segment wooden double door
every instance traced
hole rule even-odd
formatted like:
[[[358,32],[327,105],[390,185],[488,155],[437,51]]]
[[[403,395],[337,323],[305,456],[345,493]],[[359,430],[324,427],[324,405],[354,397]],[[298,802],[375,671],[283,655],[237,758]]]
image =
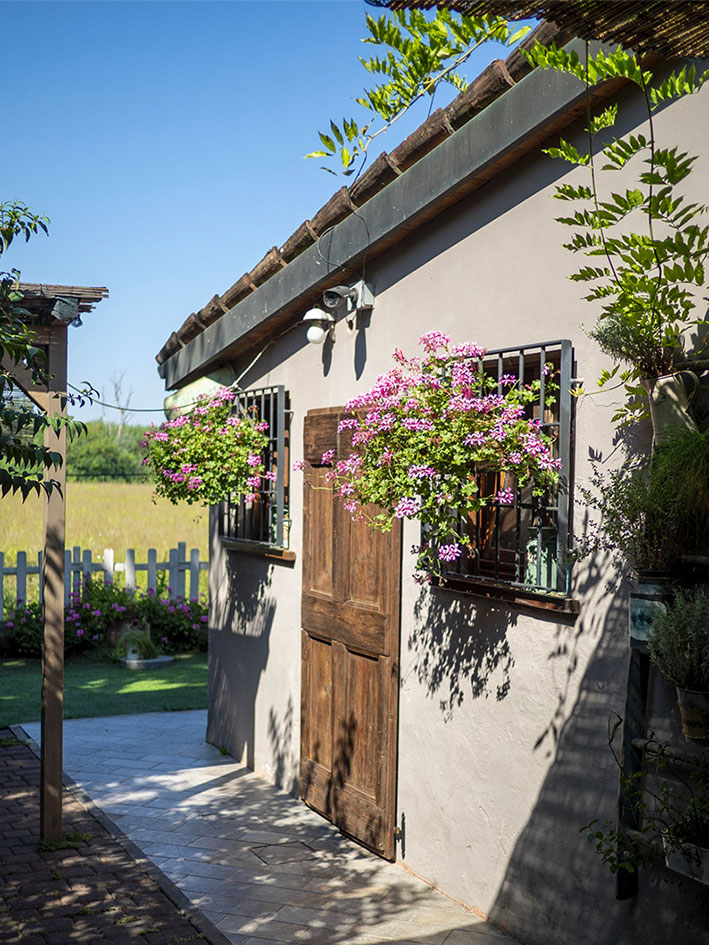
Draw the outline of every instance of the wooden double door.
[[[399,628],[401,557],[401,526],[398,521],[389,534],[373,530],[364,522],[353,522],[325,478],[328,468],[320,462],[325,450],[335,449],[335,460],[349,455],[351,434],[337,432],[338,422],[345,415],[341,408],[310,411],[305,419],[304,442],[305,464],[302,618],[302,675],[300,792],[305,802],[351,836],[385,858],[395,858],[395,810],[399,669]]]

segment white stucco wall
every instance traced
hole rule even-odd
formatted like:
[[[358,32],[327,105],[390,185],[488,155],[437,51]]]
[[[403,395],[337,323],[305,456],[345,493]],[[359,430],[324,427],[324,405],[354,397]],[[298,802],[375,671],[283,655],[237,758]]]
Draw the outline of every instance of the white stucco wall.
[[[615,573],[602,561],[582,563],[575,573],[573,591],[582,608],[575,622],[440,590],[421,590],[411,579],[413,560],[407,551],[419,533],[410,523],[405,531],[401,623],[401,678],[397,812],[405,817],[405,842],[398,854],[408,867],[449,894],[538,943],[662,942],[671,933],[674,943],[709,941],[696,913],[675,907],[683,893],[652,872],[644,878],[656,900],[652,914],[644,918],[635,903],[615,903],[613,879],[578,829],[594,818],[613,818],[619,776],[605,741],[609,712],[623,712],[627,655],[625,588],[609,589]],[[369,327],[355,336],[340,322],[332,354],[306,343],[300,325],[269,349],[244,381],[250,387],[283,383],[292,395],[291,459],[302,457],[303,418],[309,409],[341,404],[389,368],[394,347],[413,354],[419,335],[433,327],[449,333],[455,342],[474,341],[492,349],[566,338],[573,340],[579,375],[592,390],[605,360],[580,327],[596,320],[579,287],[566,278],[577,261],[560,246],[569,231],[553,221],[561,206],[550,199],[565,167],[541,155],[531,155],[366,268],[377,298]],[[214,532],[212,537],[209,737],[290,791],[295,790],[299,757],[302,489],[295,473],[291,490],[291,546],[298,554],[294,566],[223,550]],[[657,116],[658,132],[700,156],[688,190],[701,201],[709,190],[709,91],[677,104]],[[610,457],[614,449],[613,411],[618,392],[580,399],[576,415],[576,481],[587,476],[589,450]],[[575,509],[576,528],[583,526],[579,508]]]

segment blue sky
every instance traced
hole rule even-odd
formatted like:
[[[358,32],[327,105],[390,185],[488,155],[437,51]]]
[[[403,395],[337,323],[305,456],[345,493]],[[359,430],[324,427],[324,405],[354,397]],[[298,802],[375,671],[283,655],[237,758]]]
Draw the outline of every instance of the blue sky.
[[[112,402],[110,377],[125,372],[124,389],[133,391],[132,407],[160,409],[165,392],[153,356],[186,316],[223,291],[324,203],[341,182],[302,157],[318,146],[317,133],[330,119],[358,114],[353,102],[368,77],[358,61],[367,7],[362,0],[230,0],[106,2],[4,2],[0,5],[6,97],[1,200],[18,199],[50,217],[50,235],[15,247],[2,258],[2,269],[19,268],[25,281],[108,286],[110,294],[70,337],[69,378],[75,384],[88,379]],[[481,49],[468,69],[471,77],[505,50],[492,46]],[[391,148],[426,116],[420,111],[374,151]],[[161,421],[159,413],[131,415],[131,422]],[[80,413],[85,419],[102,414],[97,405]]]

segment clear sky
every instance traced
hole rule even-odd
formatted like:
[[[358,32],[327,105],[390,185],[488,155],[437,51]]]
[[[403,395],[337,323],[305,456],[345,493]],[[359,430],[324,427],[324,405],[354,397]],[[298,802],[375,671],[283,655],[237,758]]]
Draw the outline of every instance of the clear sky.
[[[342,183],[302,156],[318,146],[316,130],[326,128],[328,119],[359,114],[353,102],[368,77],[359,63],[366,11],[381,15],[360,0],[175,0],[124,2],[13,2],[0,2],[5,97],[1,200],[18,199],[50,217],[50,235],[12,248],[2,259],[2,269],[17,267],[27,282],[108,286],[111,295],[69,335],[69,380],[76,384],[88,380],[113,402],[110,378],[125,372],[123,391],[133,390],[131,406],[159,411],[132,415],[129,422],[159,422],[164,390],[153,356],[184,318],[253,267],[273,244],[280,245],[303,220],[311,216]],[[471,77],[506,50],[491,45],[480,50],[468,69]],[[380,140],[389,150],[426,116],[420,111],[407,123],[397,125],[396,140]],[[102,414],[96,405],[79,413],[85,419]]]

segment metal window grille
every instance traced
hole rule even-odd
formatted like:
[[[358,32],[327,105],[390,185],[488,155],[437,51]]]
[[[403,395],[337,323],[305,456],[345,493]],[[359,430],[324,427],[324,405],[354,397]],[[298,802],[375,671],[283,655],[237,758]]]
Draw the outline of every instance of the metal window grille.
[[[283,385],[239,392],[233,404],[234,412],[241,415],[248,412],[258,419],[267,421],[269,440],[263,454],[265,470],[276,474],[274,481],[264,480],[253,502],[231,499],[221,503],[219,514],[219,533],[221,537],[265,544],[279,548],[287,548],[290,521],[288,517],[289,497],[289,441],[290,409],[289,396]]]
[[[504,390],[501,381],[503,375],[515,374],[520,385],[540,380],[538,399],[527,407],[528,418],[541,420],[541,427],[552,439],[554,456],[562,460],[558,485],[543,497],[534,497],[530,486],[520,489],[508,478],[506,485],[511,486],[516,497],[512,506],[491,505],[466,518],[461,524],[469,539],[468,551],[456,563],[446,566],[445,575],[502,583],[529,591],[569,593],[569,552],[571,536],[573,403],[571,392],[573,364],[573,349],[569,339],[519,347],[488,351],[482,363],[483,370],[498,380],[498,392]],[[502,487],[503,474],[482,471],[476,475],[482,492],[490,495]],[[551,396],[545,369],[546,364],[552,364],[552,376],[559,389]]]

